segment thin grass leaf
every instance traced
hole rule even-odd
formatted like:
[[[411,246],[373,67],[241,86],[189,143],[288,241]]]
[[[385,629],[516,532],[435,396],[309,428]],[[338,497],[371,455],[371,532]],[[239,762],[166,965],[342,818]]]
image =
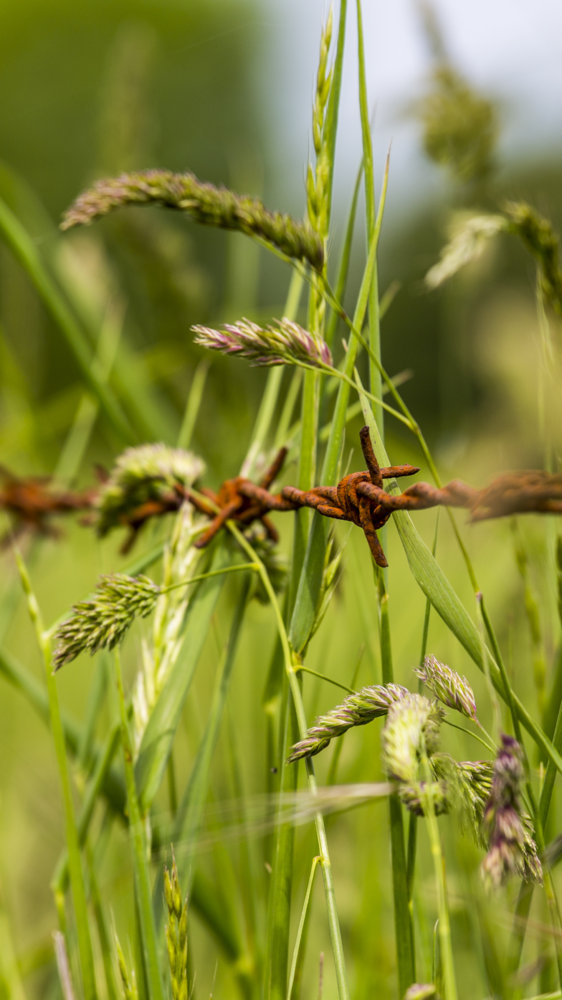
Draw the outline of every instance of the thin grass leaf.
[[[310,923],[311,907],[311,897],[315,877],[319,862],[316,856],[313,860],[302,907],[294,945],[289,977],[287,994],[290,1000],[295,1000],[299,998],[305,953],[305,946],[308,928]]]
[[[64,337],[85,380],[98,400],[100,407],[117,435],[128,445],[136,439],[129,422],[112,392],[106,385],[105,374],[101,372],[86,337],[73,316],[65,300],[52,280],[30,236],[0,197],[0,233],[29,276],[41,298]]]
[[[121,721],[121,739],[123,752],[127,795],[127,807],[136,899],[137,906],[136,910],[139,924],[141,951],[148,989],[151,1000],[164,1000],[165,996],[161,977],[157,935],[152,904],[150,877],[147,859],[149,855],[145,829],[141,813],[133,763],[133,751],[122,681],[119,651],[115,650],[115,670]]]
[[[69,857],[70,883],[75,916],[83,994],[86,1000],[97,1000],[97,989],[84,876],[79,846],[70,776],[65,752],[64,733],[60,712],[56,682],[51,670],[51,648],[45,632],[38,604],[22,557],[16,549],[15,555],[21,581],[27,601],[30,617],[34,626],[45,669],[50,721],[61,787],[65,819],[65,833]]]
[[[80,847],[84,847],[90,827],[90,823],[96,807],[104,793],[104,789],[119,743],[119,727],[115,726],[109,735],[103,752],[98,755],[95,769],[86,787],[77,822],[77,828],[78,840]],[[57,864],[52,880],[53,891],[62,893],[66,891],[69,873],[68,864],[68,851],[65,849]],[[125,804],[123,790],[123,810]],[[92,758],[96,761],[96,755]]]
[[[294,864],[295,826],[281,821],[276,827],[276,831],[267,921],[266,949],[264,966],[265,978],[263,995],[269,1000],[286,1000],[289,975],[289,958],[290,950],[289,935]],[[287,749],[294,740],[297,731],[291,709],[288,687],[285,681],[284,700],[281,716],[283,723],[280,732],[279,760],[285,761]],[[280,789],[283,794],[296,792],[298,780],[298,770],[282,763],[280,779]]]
[[[4,877],[0,875],[0,993],[11,1000],[27,1000],[22,976],[18,965],[18,961],[9,913],[6,904],[6,897],[3,886]]]
[[[240,635],[250,591],[251,581],[248,575],[244,581],[233,616],[227,644],[217,678],[213,699],[204,732],[184,795],[178,809],[174,826],[173,841],[189,845],[189,853],[195,852],[198,833],[205,804],[208,797],[210,768],[213,754],[218,738]]]
[[[359,106],[360,110],[366,209],[366,229],[367,243],[370,243],[372,233],[379,229],[384,206],[389,168],[388,156],[385,171],[385,180],[378,221],[376,217],[375,184],[371,127],[369,119],[362,12],[361,0],[356,0],[358,64]],[[378,269],[375,262],[373,270],[369,295],[368,332],[368,342],[374,357],[370,359],[369,376],[369,386],[372,393],[380,398],[382,390],[382,380],[380,370],[374,359],[381,360],[379,291],[378,286]],[[375,407],[375,416],[383,434],[383,413],[381,407]]]
[[[399,990],[403,992],[414,979],[416,973],[414,924],[409,906],[410,894],[408,883],[408,870],[405,846],[404,813],[397,795],[390,795],[389,802],[390,847],[394,911],[395,941]],[[389,610],[384,572],[378,570],[377,575],[381,665],[382,679],[386,685],[393,685],[394,679]]]
[[[177,656],[168,673],[154,705],[142,736],[135,767],[135,772],[141,809],[146,812],[153,800],[162,781],[184,705],[203,646],[208,633],[210,621],[223,585],[223,576],[214,576],[197,584],[187,609],[183,632],[183,652]],[[217,564],[219,569],[227,565],[224,559]]]
[[[468,653],[480,671],[485,671],[482,650],[482,639],[480,633],[437,562],[417,531],[409,514],[404,511],[397,511],[393,516],[413,576],[423,592],[453,634]],[[512,692],[507,695],[499,668],[491,652],[487,650],[487,659],[493,685],[505,702],[512,703],[520,721],[537,744],[558,770],[562,772],[562,756],[535,721],[520,699]],[[361,396],[364,419],[369,428],[379,460],[384,463],[389,461],[365,396]],[[393,487],[391,483],[387,488],[391,491]]]
[[[108,1000],[123,1000],[122,993],[117,984],[117,972],[114,959],[113,937],[110,927],[110,921],[105,904],[106,901],[100,890],[98,879],[99,866],[92,850],[87,850],[88,875],[92,905],[94,911],[96,926],[105,978],[107,996]]]
[[[299,654],[303,653],[314,629],[325,562],[325,550],[329,531],[323,518],[317,515],[312,520],[305,559],[299,580],[289,631],[289,638],[292,646]],[[321,474],[323,482],[331,482],[336,480],[345,429],[349,396],[349,382],[342,382],[339,387],[329,438]],[[361,330],[368,306],[372,277],[376,262],[376,254],[380,229],[374,231],[354,313],[352,324],[354,330]],[[351,379],[354,371],[358,348],[357,337],[351,337],[344,364],[344,374]]]

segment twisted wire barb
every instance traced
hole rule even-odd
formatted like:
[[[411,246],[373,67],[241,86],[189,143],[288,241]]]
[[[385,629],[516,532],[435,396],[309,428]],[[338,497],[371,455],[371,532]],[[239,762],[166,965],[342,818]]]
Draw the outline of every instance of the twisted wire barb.
[[[272,512],[294,511],[306,505],[326,517],[352,522],[363,530],[376,563],[383,567],[388,564],[376,533],[395,511],[414,511],[444,506],[468,509],[472,522],[521,513],[562,513],[562,474],[550,474],[546,471],[528,470],[500,475],[486,487],[477,489],[457,479],[439,488],[426,482],[415,483],[399,494],[387,493],[383,487],[384,480],[409,476],[419,471],[417,467],[406,465],[379,467],[366,426],[359,433],[367,470],[349,474],[333,486],[317,486],[304,491],[288,484],[277,495],[270,492],[271,485],[280,472],[286,455],[286,449],[281,449],[258,483],[240,476],[225,481],[216,492],[203,488],[194,491],[189,480],[199,476],[201,464],[187,453],[157,445],[128,450],[118,461],[116,470],[99,491],[56,493],[48,483],[37,479],[18,479],[0,469],[5,485],[0,490],[0,507],[12,514],[20,526],[29,526],[43,532],[50,530],[48,520],[51,515],[89,507],[94,508],[96,525],[101,534],[121,524],[131,531],[126,546],[130,546],[141,526],[150,518],[176,510],[187,500],[212,521],[209,527],[196,543],[198,547],[206,546],[229,519],[245,526],[260,520],[269,541],[278,541],[277,531],[268,516]],[[151,460],[161,451],[167,462],[164,472],[157,462],[147,476],[148,486],[141,483],[144,467],[137,455],[147,452]],[[109,505],[115,482],[118,487],[116,501]]]

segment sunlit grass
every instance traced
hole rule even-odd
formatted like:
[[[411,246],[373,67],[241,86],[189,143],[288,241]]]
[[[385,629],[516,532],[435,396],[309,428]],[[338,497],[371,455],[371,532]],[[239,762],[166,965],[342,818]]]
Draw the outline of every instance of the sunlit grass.
[[[556,895],[559,815],[557,784],[562,762],[560,608],[562,561],[554,516],[467,525],[465,512],[395,512],[380,533],[389,568],[375,566],[361,528],[304,510],[271,512],[285,566],[273,562],[271,547],[234,512],[208,548],[195,548],[217,507],[221,474],[258,479],[281,444],[290,450],[275,487],[331,485],[365,464],[358,447],[360,423],[367,423],[380,465],[415,461],[427,481],[459,476],[480,487],[518,455],[517,424],[501,438],[502,398],[512,422],[518,402],[526,452],[554,473],[560,442],[555,388],[559,377],[557,240],[549,222],[528,206],[506,209],[500,229],[526,243],[537,264],[536,308],[523,359],[517,349],[528,328],[512,331],[509,309],[486,358],[497,387],[497,410],[453,450],[435,455],[407,404],[408,389],[385,372],[378,264],[389,168],[378,178],[373,165],[362,34],[360,29],[358,100],[362,124],[362,174],[366,232],[356,300],[343,309],[357,200],[351,196],[344,247],[337,247],[331,220],[332,183],[347,11],[343,2],[337,26],[329,17],[322,28],[303,223],[266,211],[260,201],[168,173],[134,174],[96,186],[82,201],[100,215],[139,200],[171,203],[199,223],[235,229],[282,255],[290,277],[278,327],[269,318],[211,317],[214,345],[229,354],[228,385],[237,380],[252,336],[250,358],[281,362],[284,368],[261,373],[261,404],[249,415],[243,393],[222,398],[215,370],[198,369],[182,411],[159,410],[150,353],[133,355],[118,308],[108,306],[105,279],[91,278],[96,309],[86,307],[64,262],[55,278],[17,215],[1,205],[0,229],[75,360],[81,380],[61,442],[58,476],[70,489],[77,479],[92,486],[91,459],[100,451],[115,470],[97,491],[121,490],[100,532],[102,501],[81,521],[35,519],[30,528],[61,527],[51,538],[29,530],[10,546],[19,518],[4,516],[7,538],[0,594],[0,675],[11,688],[3,725],[9,776],[0,825],[0,982],[7,996],[184,998],[210,995],[287,1000],[299,997],[521,997],[562,996],[561,924]],[[413,692],[365,726],[359,714],[313,759],[291,764],[287,757],[320,715],[333,720],[349,692],[392,683]],[[461,761],[488,775],[499,746],[510,780],[470,810],[459,808]],[[415,672],[427,654],[451,668],[435,691],[449,707],[444,720]],[[212,446],[205,474],[187,452],[201,427]],[[463,177],[479,147],[476,122],[459,140]],[[166,444],[141,455],[164,456],[171,467],[139,466],[129,445]],[[543,864],[544,886],[520,883],[522,869],[539,879],[534,840]],[[24,381],[17,397],[15,427],[20,427]],[[510,831],[493,826],[497,814],[510,817]],[[134,487],[118,471],[133,463]],[[97,340],[96,310],[108,321]],[[29,409],[30,426],[45,418]]]

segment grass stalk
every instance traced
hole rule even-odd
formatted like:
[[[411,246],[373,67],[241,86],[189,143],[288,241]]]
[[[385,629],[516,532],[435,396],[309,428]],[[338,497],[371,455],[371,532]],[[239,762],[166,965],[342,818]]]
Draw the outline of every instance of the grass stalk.
[[[105,377],[92,353],[90,345],[88,341],[42,261],[28,233],[3,200],[0,197],[0,233],[30,278],[45,305],[61,331],[84,379],[99,402],[100,407],[119,439],[126,444],[134,443],[135,437],[129,422],[112,392],[106,385]]]
[[[359,102],[361,125],[365,187],[367,243],[369,244],[376,225],[375,184],[371,127],[369,119],[362,12],[361,0],[356,0],[359,90]],[[382,395],[382,382],[380,370],[374,359],[381,359],[378,270],[375,264],[373,271],[369,297],[369,320],[368,341],[373,357],[370,361],[369,382],[371,392],[380,399]],[[380,403],[373,414],[383,434],[383,414]],[[385,172],[385,185],[388,178],[388,157]],[[386,191],[380,201],[383,207]],[[381,212],[379,222],[379,229],[382,218]]]
[[[276,622],[279,636],[283,649],[285,669],[297,723],[299,738],[303,737],[307,729],[307,723],[301,688],[297,675],[299,670],[299,658],[291,649],[278,601],[265,567],[249,543],[235,525],[230,522],[229,527],[239,544],[250,557],[255,559],[261,579],[270,601]],[[335,967],[339,1000],[348,1000],[349,996],[345,968],[345,963],[339,918],[336,905],[334,882],[323,815],[319,809],[314,814],[314,818],[324,885],[330,934]],[[309,790],[313,796],[317,795],[317,787],[312,760],[306,759],[306,767]]]
[[[451,937],[445,870],[445,863],[442,852],[438,825],[432,797],[429,793],[424,798],[424,814],[427,827],[437,892],[438,908],[438,930],[443,983],[443,1000],[457,1000],[458,995],[454,967],[454,961]],[[423,756],[422,763],[426,781],[431,788],[431,772],[427,756]]]
[[[410,888],[409,867],[407,861],[405,846],[404,816],[401,804],[396,795],[390,795],[389,800],[389,817],[395,937],[398,985],[401,997],[415,980],[415,955],[414,932],[410,902]],[[388,600],[388,596],[384,571],[378,568],[376,572],[376,581],[378,601],[382,679],[383,684],[393,683],[394,678]]]
[[[304,951],[303,945],[310,917],[312,890],[316,873],[320,859],[315,857],[312,862],[302,907],[293,950],[287,993],[288,1000],[293,1000],[298,996]]]
[[[114,652],[115,677],[121,724],[121,735],[127,795],[127,808],[136,899],[141,951],[150,1000],[164,1000],[165,996],[161,977],[158,945],[152,903],[151,881],[148,864],[149,853],[137,790],[133,760],[133,747],[129,726],[128,712],[123,685],[119,649]]]
[[[50,644],[46,636],[39,607],[22,557],[16,548],[15,557],[22,585],[44,665],[49,707],[50,722],[62,793],[71,891],[74,909],[83,994],[86,1000],[97,1000],[97,992],[86,890],[69,772],[66,754],[64,733],[58,699],[57,685],[52,670],[52,658]]]

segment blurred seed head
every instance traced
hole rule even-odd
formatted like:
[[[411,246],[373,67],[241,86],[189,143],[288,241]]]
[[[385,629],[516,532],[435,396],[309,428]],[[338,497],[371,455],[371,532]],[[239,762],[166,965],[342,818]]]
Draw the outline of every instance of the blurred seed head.
[[[472,689],[466,678],[461,676],[447,665],[440,662],[432,654],[425,657],[423,666],[414,671],[439,701],[447,706],[456,710],[473,721],[477,720],[475,700]]]

